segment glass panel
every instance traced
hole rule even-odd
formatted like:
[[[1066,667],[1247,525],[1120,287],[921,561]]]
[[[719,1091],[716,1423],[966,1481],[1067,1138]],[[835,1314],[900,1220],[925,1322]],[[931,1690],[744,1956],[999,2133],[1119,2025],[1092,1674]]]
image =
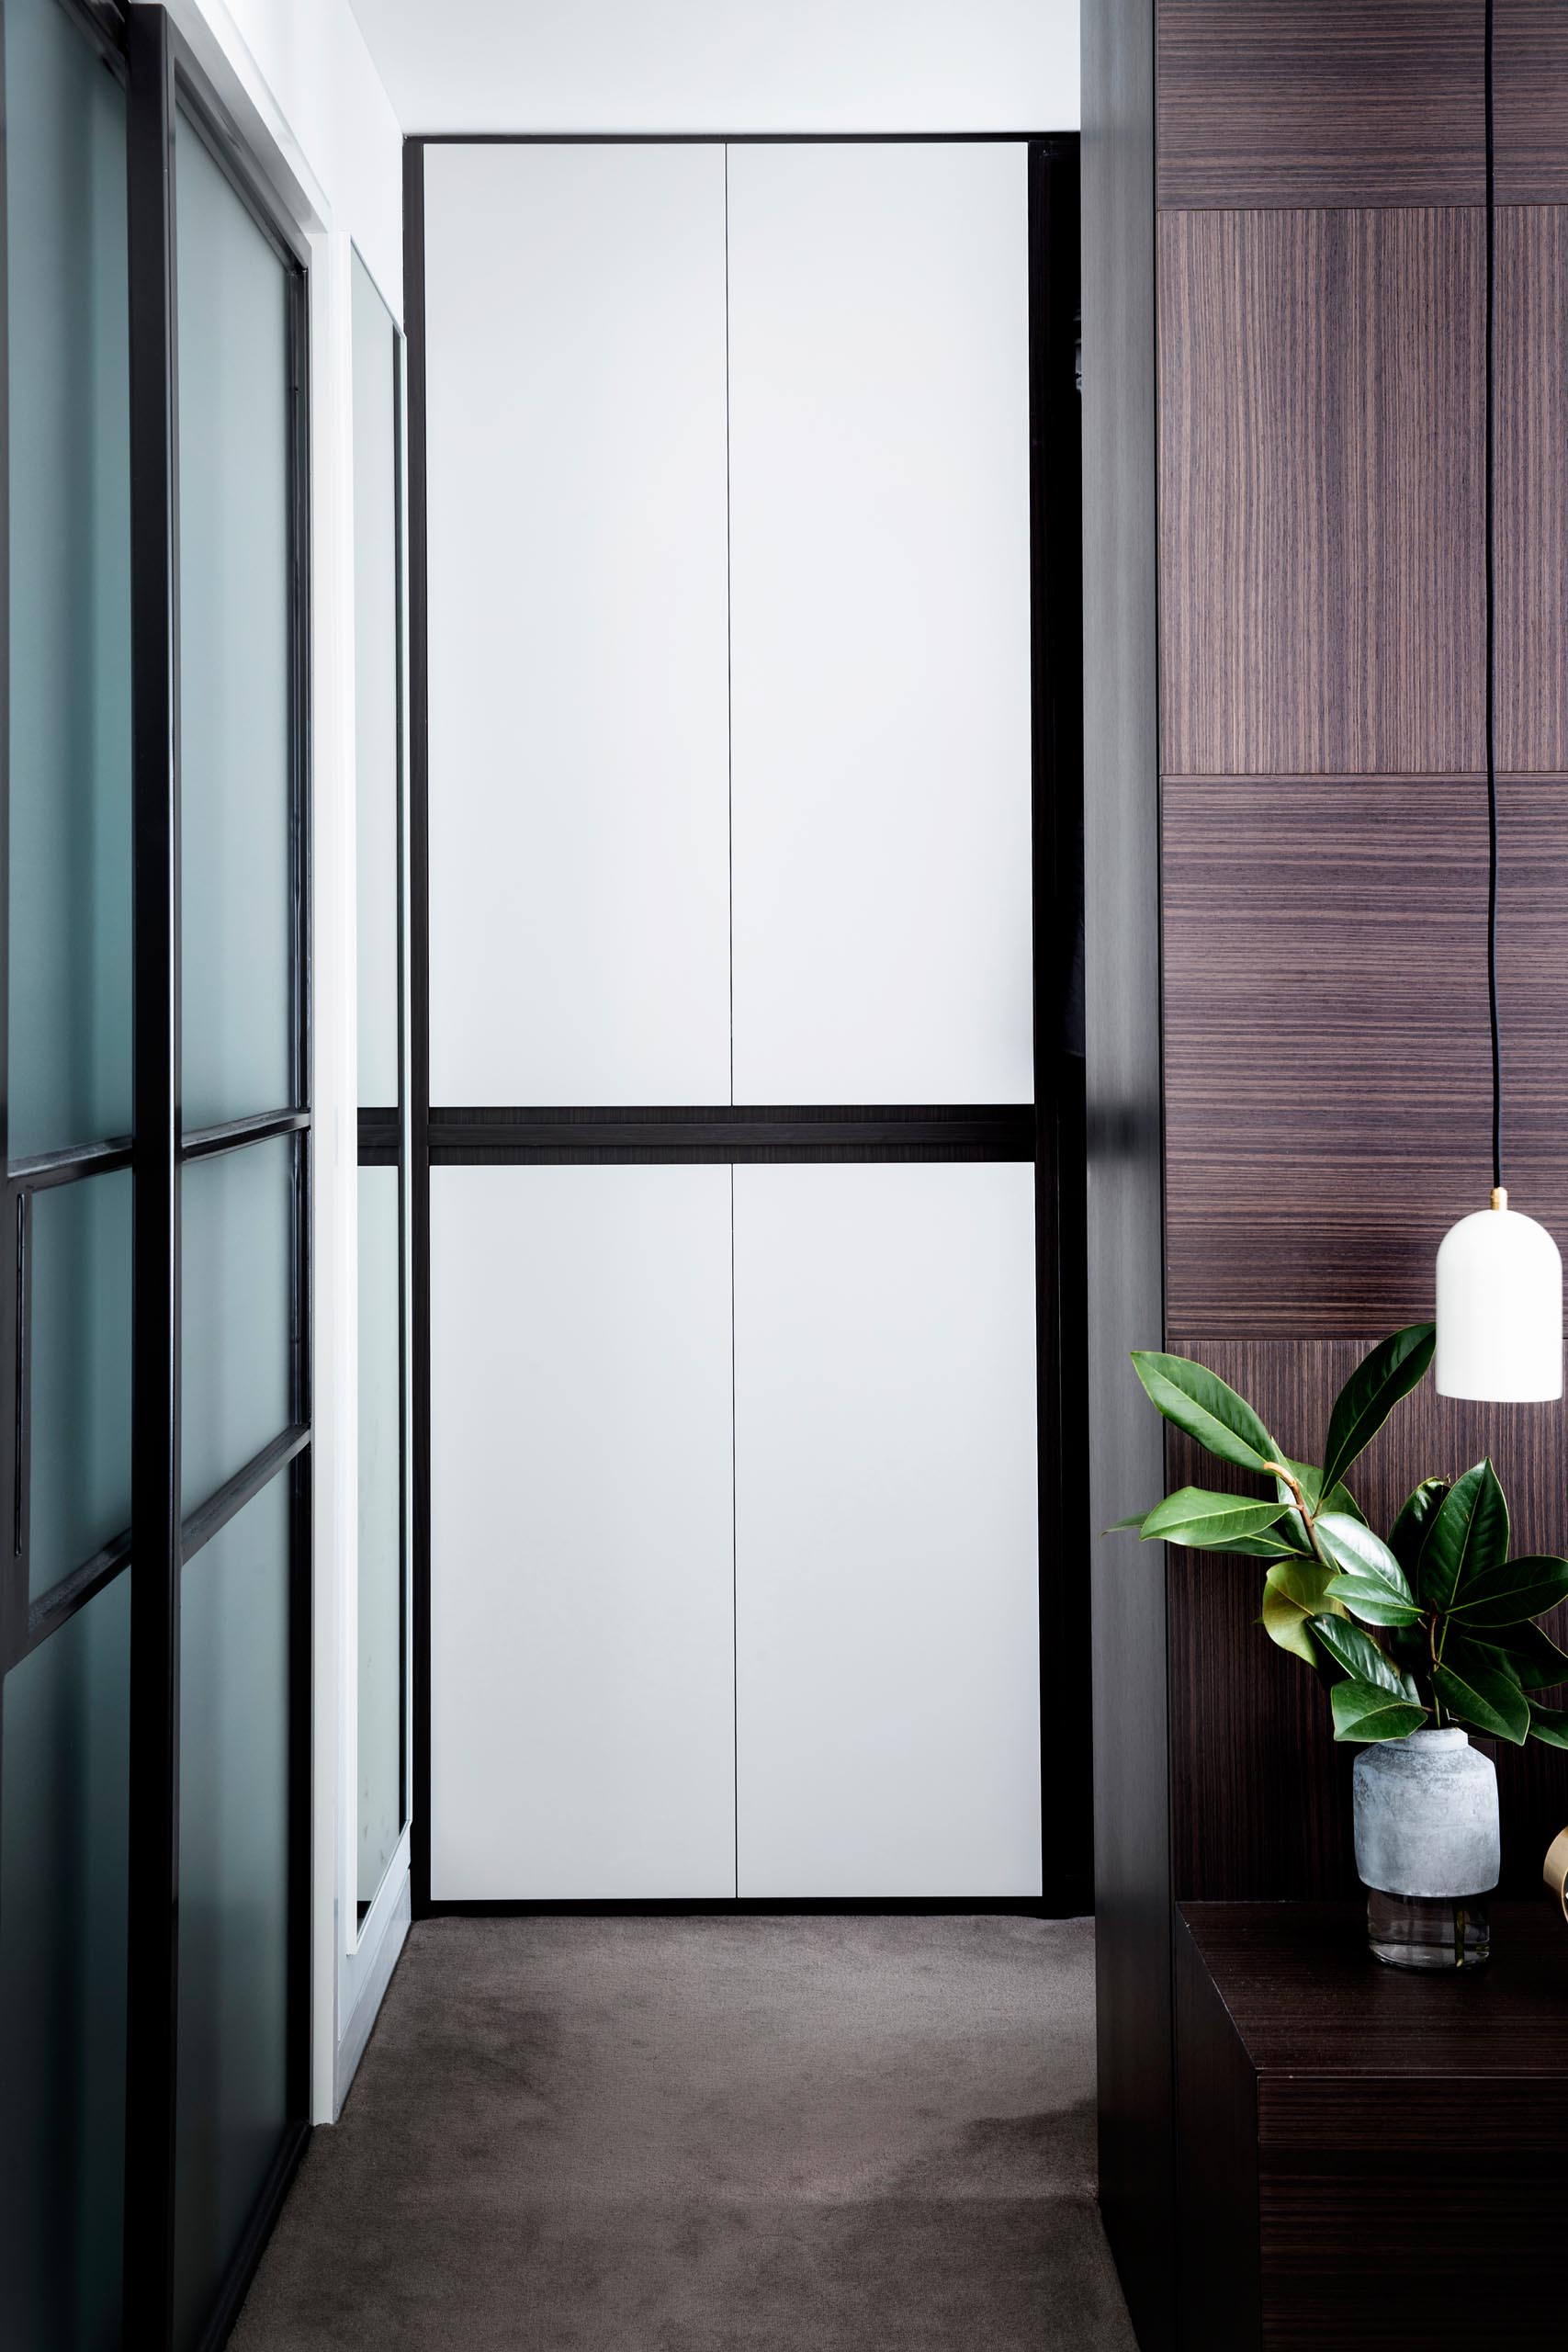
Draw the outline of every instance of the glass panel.
[[[353,269],[354,518],[357,825],[358,1102],[371,1107],[398,1102],[399,989],[398,940],[399,607],[397,526],[398,463],[394,378],[396,343],[391,319],[357,255]]]
[[[175,147],[179,329],[183,973],[183,1105],[186,1129],[277,1107],[290,1102],[289,368],[286,271],[189,123],[180,119]]]
[[[198,2340],[231,2257],[277,2151],[288,2114],[288,2036],[289,1474],[275,1478],[184,1570],[182,1582],[179,1949],[175,2197],[175,2345],[182,2349]]]
[[[123,1170],[35,1193],[31,1207],[29,1594],[43,1593],[128,1528],[130,1518],[132,1175]]]
[[[182,1175],[182,1510],[189,1514],[290,1423],[290,1260],[295,1205],[294,1146],[290,1138],[277,1138],[186,1165]]]
[[[5,38],[9,370],[10,628],[10,1148],[14,1158],[129,1132],[131,1124],[129,423],[124,94],[55,0],[6,0]]]
[[[130,1577],[124,1573],[11,1672],[6,1683],[0,1789],[0,2254],[6,2343],[59,2352],[112,2352],[119,2344],[124,2166],[128,1848]]]
[[[396,1167],[359,1170],[358,1284],[358,1900],[361,1907],[372,1902],[401,1831],[402,1548],[400,1538],[399,1286],[399,1175]]]

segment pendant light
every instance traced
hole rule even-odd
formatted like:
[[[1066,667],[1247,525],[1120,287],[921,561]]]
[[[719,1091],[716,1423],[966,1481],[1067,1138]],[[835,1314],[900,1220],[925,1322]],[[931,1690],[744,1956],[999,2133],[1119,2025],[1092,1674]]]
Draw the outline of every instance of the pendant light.
[[[1436,1385],[1439,1394],[1462,1398],[1514,1402],[1556,1400],[1562,1388],[1562,1282],[1561,1255],[1551,1235],[1539,1223],[1509,1208],[1502,1170],[1502,1083],[1497,980],[1498,831],[1495,747],[1495,213],[1494,138],[1494,0],[1484,0],[1485,301],[1484,560],[1485,575],[1485,751],[1489,830],[1488,971],[1493,1084],[1493,1186],[1490,1207],[1464,1218],[1447,1233],[1437,1254]]]

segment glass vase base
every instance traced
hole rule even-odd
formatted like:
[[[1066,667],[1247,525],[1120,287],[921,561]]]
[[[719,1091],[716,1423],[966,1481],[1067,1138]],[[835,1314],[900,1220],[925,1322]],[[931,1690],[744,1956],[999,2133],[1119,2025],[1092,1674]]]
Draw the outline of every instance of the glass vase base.
[[[1372,1954],[1387,1966],[1425,1971],[1471,1969],[1484,1964],[1491,1955],[1488,1898],[1485,1894],[1468,1898],[1425,1898],[1403,1896],[1368,1890],[1368,1940]]]

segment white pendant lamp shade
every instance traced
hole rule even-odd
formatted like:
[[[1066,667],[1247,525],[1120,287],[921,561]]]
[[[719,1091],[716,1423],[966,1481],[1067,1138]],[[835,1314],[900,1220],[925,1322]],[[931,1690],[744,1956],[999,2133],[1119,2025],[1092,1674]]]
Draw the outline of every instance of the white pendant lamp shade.
[[[1484,0],[1483,84],[1485,189],[1485,368],[1483,502],[1485,655],[1483,680],[1486,800],[1488,823],[1487,966],[1491,1043],[1493,1187],[1490,1208],[1461,1219],[1443,1238],[1437,1257],[1435,1384],[1439,1395],[1464,1399],[1514,1403],[1555,1401],[1562,1393],[1562,1279],[1561,1256],[1552,1237],[1532,1218],[1509,1210],[1504,1186],[1503,1057],[1498,979],[1499,885],[1495,646],[1495,0]]]
[[[1437,1254],[1436,1385],[1438,1394],[1460,1398],[1509,1402],[1550,1401],[1561,1397],[1562,1385],[1562,1277],[1560,1252],[1550,1233],[1535,1220],[1507,1208],[1506,1193],[1497,1194],[1500,1204],[1462,1218],[1445,1237]]]

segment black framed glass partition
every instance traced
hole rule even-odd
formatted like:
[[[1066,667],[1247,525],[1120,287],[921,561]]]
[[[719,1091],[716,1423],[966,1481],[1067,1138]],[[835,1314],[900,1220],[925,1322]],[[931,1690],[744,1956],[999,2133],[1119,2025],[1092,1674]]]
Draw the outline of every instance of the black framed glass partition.
[[[358,1495],[355,1692],[355,1915],[364,1923],[408,1825],[407,1700],[408,1688],[407,1382],[406,1022],[404,1005],[405,828],[403,819],[402,338],[367,269],[356,252],[352,255],[353,474],[355,630],[356,956]]]
[[[11,1534],[0,1556],[0,2246],[7,2340],[51,2346],[194,2347],[222,2341],[306,2137],[309,2080],[310,1210],[306,254],[247,173],[241,146],[162,11],[84,0],[0,0],[5,81],[6,817],[3,1079],[6,1260],[0,1280],[0,1497]]]
[[[0,11],[5,83],[6,770],[3,1069],[5,1264],[0,1278],[0,2260],[7,2335],[19,2344],[83,2346],[118,2342],[125,2177],[131,1523],[132,937],[130,481],[125,91],[118,62],[54,0],[6,0]]]

